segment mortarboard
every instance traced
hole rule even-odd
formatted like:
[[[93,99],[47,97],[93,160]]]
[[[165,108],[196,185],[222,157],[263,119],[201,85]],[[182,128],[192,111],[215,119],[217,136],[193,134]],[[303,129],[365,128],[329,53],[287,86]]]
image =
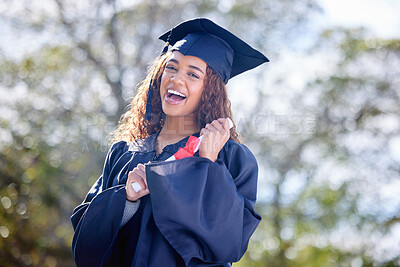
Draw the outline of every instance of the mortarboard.
[[[172,47],[171,51],[178,51],[185,55],[195,56],[200,58],[206,62],[209,66],[215,70],[226,85],[229,79],[239,74],[256,67],[266,62],[269,62],[268,58],[245,42],[227,30],[216,24],[210,20],[205,18],[197,18],[183,22],[160,36],[159,39],[166,42],[162,55],[168,50],[170,44]],[[146,108],[146,119],[150,121],[151,115],[151,104],[152,90],[149,90]]]

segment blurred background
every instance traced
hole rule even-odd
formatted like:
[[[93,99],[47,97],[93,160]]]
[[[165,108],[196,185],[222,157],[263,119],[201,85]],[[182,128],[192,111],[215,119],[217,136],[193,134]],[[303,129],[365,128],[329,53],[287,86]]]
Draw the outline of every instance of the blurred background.
[[[0,0],[0,266],[74,266],[71,250],[73,231],[69,218],[74,207],[82,201],[90,187],[101,173],[106,153],[110,146],[107,135],[115,129],[117,121],[134,94],[136,84],[144,78],[149,65],[161,51],[163,44],[157,37],[181,21],[200,16],[206,16],[229,29],[266,54],[271,62],[231,80],[228,85],[235,120],[244,143],[256,154],[260,169],[257,210],[264,218],[252,238],[247,252],[237,266],[400,266],[400,17],[400,2],[395,0],[297,0],[207,0],[203,1],[53,0]]]

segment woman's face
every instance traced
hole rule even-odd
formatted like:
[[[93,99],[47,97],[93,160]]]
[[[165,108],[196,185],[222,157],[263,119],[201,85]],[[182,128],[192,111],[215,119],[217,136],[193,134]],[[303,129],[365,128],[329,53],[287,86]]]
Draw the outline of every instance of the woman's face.
[[[161,79],[160,92],[162,104],[162,108],[165,114],[169,116],[194,116],[200,102],[202,93],[204,89],[204,83],[207,65],[202,59],[194,56],[185,56],[178,51],[173,51],[171,56],[167,62]]]

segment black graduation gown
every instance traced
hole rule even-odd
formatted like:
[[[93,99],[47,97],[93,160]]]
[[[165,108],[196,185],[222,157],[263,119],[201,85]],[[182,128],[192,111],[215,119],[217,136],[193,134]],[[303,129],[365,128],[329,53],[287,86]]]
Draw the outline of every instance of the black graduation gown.
[[[197,156],[169,162],[163,162],[185,144],[188,137],[177,143],[165,147],[162,153],[156,158],[155,143],[158,134],[153,134],[147,138],[128,143],[122,141],[114,144],[109,151],[105,163],[103,173],[90,190],[83,203],[74,209],[71,219],[75,232],[72,245],[73,253],[77,266],[208,266],[230,266],[231,262],[238,261],[246,251],[250,237],[262,218],[254,210],[256,198],[258,167],[254,156],[246,146],[230,140],[225,145],[219,154],[216,162]],[[125,186],[128,172],[141,163],[146,163],[146,176],[150,194],[141,198],[139,209],[126,225],[120,228],[126,197]]]

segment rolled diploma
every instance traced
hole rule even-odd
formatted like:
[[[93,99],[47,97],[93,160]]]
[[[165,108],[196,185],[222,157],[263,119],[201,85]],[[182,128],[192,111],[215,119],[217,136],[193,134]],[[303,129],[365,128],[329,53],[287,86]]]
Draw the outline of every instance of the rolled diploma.
[[[131,185],[135,192],[138,192],[142,189],[139,183],[135,182],[131,184]]]
[[[203,135],[198,138],[200,140],[194,151],[195,154],[198,151],[201,144],[202,138],[203,140]],[[230,130],[233,126],[233,123],[230,118],[227,118],[229,124],[229,128]],[[175,155],[173,155],[166,160],[164,161],[172,161],[177,159],[173,156]]]

